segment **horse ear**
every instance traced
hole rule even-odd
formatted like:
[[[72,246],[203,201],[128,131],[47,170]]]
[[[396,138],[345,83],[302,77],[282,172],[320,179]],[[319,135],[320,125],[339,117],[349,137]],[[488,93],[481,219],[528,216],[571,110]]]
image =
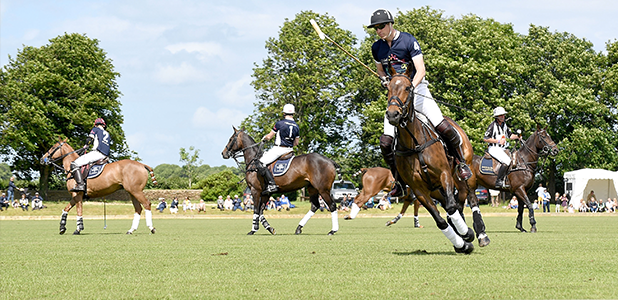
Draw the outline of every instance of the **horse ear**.
[[[410,76],[413,68],[409,66],[407,67],[409,68],[406,68],[405,74],[408,78],[409,76],[411,80],[412,78]],[[412,64],[412,62],[409,63]]]
[[[537,123],[537,131],[541,131],[541,127],[540,124]]]
[[[393,65],[389,63],[389,73],[392,74],[397,74],[397,73],[393,66],[391,66]]]
[[[238,130],[234,127],[236,126],[232,125],[234,131],[237,132]]]

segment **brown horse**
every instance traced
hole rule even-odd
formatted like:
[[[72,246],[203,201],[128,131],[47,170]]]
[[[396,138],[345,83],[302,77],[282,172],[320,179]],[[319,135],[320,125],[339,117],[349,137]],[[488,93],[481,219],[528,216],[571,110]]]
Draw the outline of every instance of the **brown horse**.
[[[302,229],[320,206],[319,199],[320,194],[328,206],[331,213],[332,223],[332,230],[327,234],[332,235],[339,230],[336,204],[331,197],[330,192],[337,175],[339,167],[335,162],[317,153],[310,153],[294,157],[288,170],[284,175],[275,177],[275,182],[279,187],[279,192],[283,193],[297,190],[306,187],[310,197],[311,209],[300,222],[296,230],[296,234],[302,233]],[[246,164],[246,173],[245,178],[255,201],[252,228],[248,235],[253,235],[259,228],[259,221],[272,234],[276,233],[274,228],[270,225],[263,215],[269,196],[262,194],[265,184],[262,176],[258,176],[256,165],[262,155],[261,144],[256,143],[245,131],[234,129],[234,133],[230,138],[222,153],[224,160],[232,157],[236,160],[238,156],[243,156]]]
[[[390,192],[395,182],[395,180],[390,170],[382,167],[374,167],[372,168],[362,168],[357,174],[361,174],[362,178],[361,179],[363,188],[356,196],[349,215],[344,216],[344,220],[352,220],[357,216],[363,206],[368,202],[370,198],[376,195],[381,191]],[[417,216],[420,203],[412,193],[410,189],[408,189],[408,193],[401,199],[410,203],[414,200],[414,215]],[[399,219],[404,215],[402,213],[396,217]],[[420,225],[415,223],[415,227],[420,227]],[[387,221],[387,226],[391,225]]]
[[[454,195],[456,185],[455,166],[454,162],[448,157],[440,137],[436,132],[432,124],[414,110],[414,96],[410,73],[411,68],[407,68],[405,74],[398,74],[393,76],[388,86],[388,107],[385,114],[390,124],[397,126],[396,134],[397,138],[395,162],[399,173],[434,219],[437,226],[451,242],[458,253],[471,253],[475,247],[470,243],[474,238],[474,232],[466,224]],[[439,190],[442,195],[441,204],[447,213],[449,222],[443,219],[430,196],[431,191]],[[467,162],[471,158],[472,148],[465,134],[459,129],[464,149],[464,156]],[[475,180],[474,175],[465,182],[461,183],[466,187],[461,190],[470,190],[470,184]],[[457,128],[452,120],[446,119]],[[390,74],[396,74],[392,68]],[[453,228],[449,223],[454,224]]]
[[[549,155],[554,156],[558,154],[558,148],[546,130],[537,126],[537,130],[523,143],[521,148],[515,151],[512,167],[507,174],[507,179],[511,186],[500,190],[507,191],[516,195],[518,202],[518,213],[516,227],[519,231],[526,232],[522,225],[524,204],[528,207],[529,215],[529,221],[531,225],[531,232],[537,231],[532,204],[527,195],[527,190],[533,185],[539,157]],[[491,186],[495,186],[497,175],[493,174],[486,175],[480,172],[480,166],[482,157],[475,155],[472,168],[477,177],[477,183],[486,187]],[[493,158],[494,164],[497,163]]]
[[[143,190],[148,180],[149,173],[154,184],[156,184],[152,168],[146,165],[136,161],[126,159],[107,164],[102,173],[98,177],[87,180],[87,189],[86,193],[88,198],[96,198],[108,195],[119,189],[123,188],[130,194],[135,211],[132,227],[126,234],[130,234],[138,228],[142,207],[145,211],[146,224],[149,228],[151,233],[155,234],[155,229],[152,224],[151,202],[144,195]],[[67,176],[67,189],[70,191],[75,185],[75,181],[70,173],[70,163],[79,157],[78,153],[69,145],[64,141],[61,140],[45,153],[41,159],[41,164],[47,165],[52,164],[63,171]],[[77,228],[74,234],[77,235],[84,229],[82,215],[83,217],[82,201],[84,196],[84,192],[71,192],[72,199],[68,205],[64,208],[60,224],[60,234],[66,233],[66,221],[68,213],[74,206],[77,206]],[[54,162],[62,160],[62,168]]]

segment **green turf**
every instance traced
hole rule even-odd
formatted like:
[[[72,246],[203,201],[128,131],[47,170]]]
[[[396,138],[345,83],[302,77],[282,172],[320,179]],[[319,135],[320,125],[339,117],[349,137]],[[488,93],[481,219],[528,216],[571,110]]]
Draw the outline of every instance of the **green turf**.
[[[1,261],[0,299],[124,299],[128,298],[157,299],[215,298],[220,299],[430,299],[527,299],[618,298],[615,285],[618,281],[617,234],[618,217],[614,215],[537,215],[539,233],[533,234],[520,233],[514,229],[515,217],[511,215],[485,217],[491,244],[481,249],[475,240],[476,250],[470,255],[455,254],[450,243],[426,215],[420,218],[424,228],[416,229],[408,216],[392,227],[384,227],[387,218],[358,218],[352,221],[340,220],[340,231],[334,236],[327,236],[331,221],[324,212],[308,222],[301,236],[293,235],[300,218],[271,218],[270,222],[278,231],[274,237],[262,228],[253,236],[246,235],[252,225],[250,219],[158,219],[155,212],[156,235],[148,234],[143,219],[139,229],[134,235],[125,235],[131,220],[107,220],[107,229],[103,229],[104,220],[85,220],[85,230],[81,236],[70,235],[75,228],[75,217],[71,213],[67,234],[58,236],[58,220],[0,220]]]

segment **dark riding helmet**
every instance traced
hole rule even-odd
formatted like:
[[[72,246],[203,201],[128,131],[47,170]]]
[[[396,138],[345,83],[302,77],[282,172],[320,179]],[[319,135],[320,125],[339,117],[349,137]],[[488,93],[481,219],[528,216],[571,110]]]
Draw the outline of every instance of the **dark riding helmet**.
[[[100,125],[106,126],[106,124],[103,118],[97,118],[94,123],[95,126]]]
[[[376,26],[377,25],[384,23],[394,23],[394,20],[391,13],[388,10],[384,9],[377,9],[379,10],[374,11],[372,15],[370,20],[370,24],[367,28],[372,28]]]

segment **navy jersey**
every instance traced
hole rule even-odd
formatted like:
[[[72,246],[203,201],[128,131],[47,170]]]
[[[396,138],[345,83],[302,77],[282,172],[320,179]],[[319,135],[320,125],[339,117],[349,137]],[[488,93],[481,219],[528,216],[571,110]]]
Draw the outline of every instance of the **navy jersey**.
[[[108,132],[98,127],[94,127],[91,131],[89,135],[93,138],[94,138],[94,144],[93,148],[106,156],[109,156],[110,148],[110,136]]]
[[[418,55],[423,55],[419,44],[415,37],[408,33],[404,32],[398,32],[392,42],[390,48],[386,40],[380,39],[373,43],[372,48],[372,55],[377,64],[383,59],[388,58],[397,73],[404,73],[408,67],[414,68],[410,74],[411,79],[416,74],[416,70],[412,62],[412,58]],[[389,70],[383,70],[388,74]]]
[[[276,134],[276,138],[275,143],[276,146],[290,147],[294,147],[294,140],[300,135],[300,131],[297,124],[294,120],[284,119],[277,122],[274,126],[273,130]]]

